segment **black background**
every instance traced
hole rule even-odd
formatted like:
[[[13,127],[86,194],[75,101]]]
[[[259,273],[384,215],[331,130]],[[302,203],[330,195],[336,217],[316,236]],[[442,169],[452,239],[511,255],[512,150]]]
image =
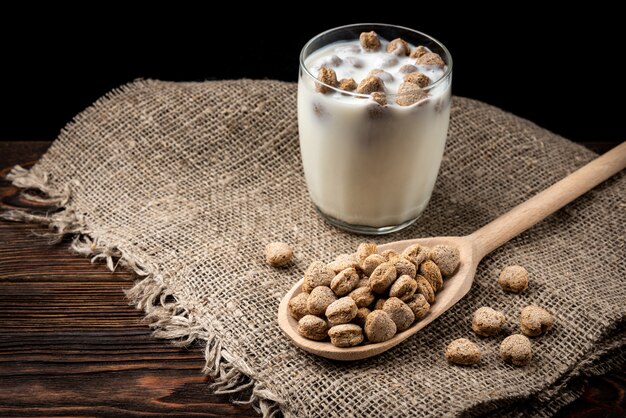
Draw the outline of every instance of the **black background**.
[[[615,64],[616,57],[624,51],[624,32],[620,14],[597,4],[590,4],[583,10],[564,9],[549,15],[538,6],[527,3],[518,9],[509,5],[506,10],[471,7],[464,11],[444,2],[435,8],[421,7],[417,2],[410,8],[389,2],[374,13],[361,13],[357,3],[349,2],[350,7],[339,3],[298,3],[304,11],[284,10],[277,16],[279,7],[266,4],[254,10],[239,4],[223,12],[211,11],[209,2],[201,8],[190,5],[162,8],[151,5],[140,11],[104,6],[89,11],[78,8],[63,10],[56,6],[45,9],[28,4],[19,11],[3,10],[0,17],[3,116],[0,123],[0,140],[50,140],[76,114],[110,89],[137,78],[153,78],[169,80],[197,80],[231,78],[271,78],[296,81],[299,51],[306,41],[319,32],[335,26],[366,21],[376,21],[412,27],[432,35],[449,47],[454,60],[454,94],[480,99],[522,116],[571,139],[581,141],[622,141],[626,135],[623,100],[626,89],[621,67]]]

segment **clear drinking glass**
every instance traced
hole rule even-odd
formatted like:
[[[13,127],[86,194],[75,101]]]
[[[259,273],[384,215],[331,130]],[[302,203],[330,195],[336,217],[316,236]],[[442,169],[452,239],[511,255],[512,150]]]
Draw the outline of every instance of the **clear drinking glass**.
[[[301,156],[310,197],[320,214],[332,224],[353,232],[368,234],[383,234],[397,231],[415,222],[428,204],[438,173],[444,150],[449,121],[452,71],[452,59],[445,46],[430,36],[408,28],[384,24],[355,24],[331,29],[312,38],[302,49],[300,56],[298,95],[298,119]],[[373,31],[388,41],[400,37],[414,46],[423,45],[441,56],[446,64],[443,76],[423,89],[428,94],[427,98],[410,106],[395,106],[397,95],[387,93],[386,98],[389,105],[382,107],[373,101],[370,96],[348,92],[326,85],[330,90],[325,95],[317,91],[315,86],[320,84],[312,70],[315,52],[332,43],[343,41],[358,41],[360,33]],[[355,55],[366,53],[354,50]],[[403,77],[399,73],[392,76]]]

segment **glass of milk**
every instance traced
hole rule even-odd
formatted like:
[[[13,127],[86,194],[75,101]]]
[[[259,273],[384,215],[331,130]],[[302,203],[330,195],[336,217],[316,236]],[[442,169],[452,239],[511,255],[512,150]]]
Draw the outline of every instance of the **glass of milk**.
[[[331,29],[312,38],[303,48],[300,55],[298,98],[298,119],[301,156],[309,194],[319,213],[331,224],[356,233],[379,235],[397,231],[415,222],[427,206],[435,184],[444,150],[449,121],[452,71],[452,59],[445,46],[430,36],[408,28],[382,24],[356,24]],[[384,94],[387,104],[381,105],[371,95],[342,90],[337,86],[321,84],[317,78],[321,67],[334,69],[338,80],[352,78],[357,85],[373,70],[385,70],[377,74],[384,83]],[[440,56],[446,65],[421,65],[419,60],[398,51],[386,52],[388,42],[401,37],[413,53],[419,45]],[[430,83],[422,88],[421,99],[410,105],[401,100],[402,91],[398,92],[408,72],[420,72],[429,77]],[[359,46],[360,33],[374,31],[380,39],[380,50],[374,51]]]

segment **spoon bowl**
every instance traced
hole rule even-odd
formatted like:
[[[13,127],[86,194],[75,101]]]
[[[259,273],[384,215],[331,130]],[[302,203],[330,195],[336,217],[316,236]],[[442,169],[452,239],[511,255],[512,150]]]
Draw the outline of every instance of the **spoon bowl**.
[[[408,329],[381,343],[367,343],[356,347],[344,348],[337,347],[326,341],[313,341],[300,336],[297,331],[298,323],[288,312],[288,304],[291,298],[302,292],[301,287],[304,279],[297,282],[282,299],[278,312],[278,323],[285,334],[299,347],[308,352],[330,359],[348,361],[364,359],[381,353],[395,346],[421,330],[455,304],[469,292],[479,262],[489,253],[620,171],[626,167],[626,141],[528,200],[468,236],[462,237],[437,237],[399,241],[378,246],[378,252],[390,249],[400,252],[407,247],[416,243],[429,248],[440,244],[455,247],[460,251],[460,264],[455,274],[444,281],[443,289],[439,292],[427,315]]]
[[[474,248],[471,240],[466,237],[437,237],[399,241],[378,246],[378,251],[380,252],[390,249],[400,252],[410,245],[417,243],[423,246],[430,247],[437,245],[446,245],[458,248],[460,253],[460,262],[459,267],[453,276],[445,280],[443,289],[436,296],[436,300],[426,316],[406,330],[397,334],[389,340],[379,343],[369,343],[354,347],[345,348],[337,347],[326,341],[315,341],[304,338],[297,331],[298,321],[288,313],[288,304],[291,299],[302,292],[303,279],[297,282],[287,293],[281,301],[278,312],[278,319],[279,325],[285,334],[292,339],[295,344],[302,349],[316,355],[335,360],[351,361],[363,359],[377,355],[395,346],[416,333],[437,318],[458,301],[470,290],[478,262],[474,254]]]

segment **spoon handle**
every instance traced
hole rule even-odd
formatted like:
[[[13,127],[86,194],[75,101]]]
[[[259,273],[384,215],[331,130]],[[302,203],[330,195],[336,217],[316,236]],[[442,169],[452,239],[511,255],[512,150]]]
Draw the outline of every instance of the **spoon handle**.
[[[626,141],[619,145],[536,195],[473,233],[469,237],[474,243],[476,252],[479,260],[494,250],[564,206],[622,170],[626,167]]]

